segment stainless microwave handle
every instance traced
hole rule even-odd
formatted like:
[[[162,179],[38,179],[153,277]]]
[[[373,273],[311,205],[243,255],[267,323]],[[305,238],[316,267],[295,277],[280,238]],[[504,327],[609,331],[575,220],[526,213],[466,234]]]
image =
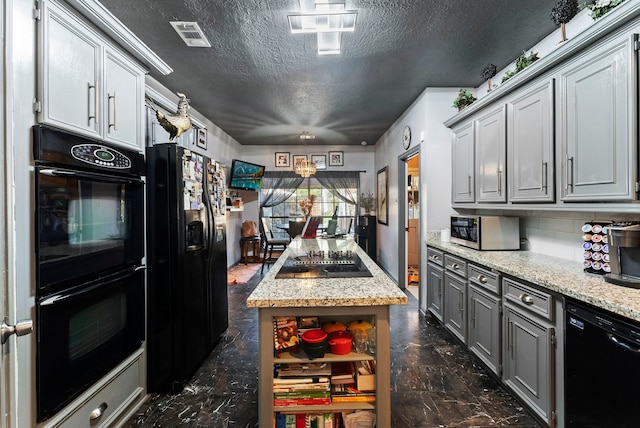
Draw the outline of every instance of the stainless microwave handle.
[[[40,169],[39,173],[43,175],[57,177],[65,177],[105,182],[112,182],[128,184],[137,183],[144,183],[144,181],[139,179],[119,177],[97,173],[81,172],[56,169]]]

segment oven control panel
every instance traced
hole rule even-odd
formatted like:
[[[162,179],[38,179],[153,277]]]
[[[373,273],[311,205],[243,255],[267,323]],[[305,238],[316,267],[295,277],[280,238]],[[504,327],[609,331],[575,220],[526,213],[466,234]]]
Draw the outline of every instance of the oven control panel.
[[[80,161],[94,165],[107,168],[120,169],[126,169],[131,167],[131,161],[128,157],[114,149],[97,144],[80,144],[72,146],[71,153],[74,158]]]

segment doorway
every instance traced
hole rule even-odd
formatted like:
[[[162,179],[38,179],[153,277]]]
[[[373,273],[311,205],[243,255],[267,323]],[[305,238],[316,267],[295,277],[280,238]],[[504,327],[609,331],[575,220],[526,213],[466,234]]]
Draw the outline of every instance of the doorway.
[[[398,285],[412,294],[419,302],[420,288],[421,254],[421,211],[420,206],[424,197],[420,197],[420,144],[398,157],[398,216],[400,220],[398,224]]]
[[[419,164],[420,155],[418,154],[407,160],[406,164],[407,170],[407,181],[406,220],[408,229],[406,233],[407,238],[406,247],[406,254],[407,288],[417,299],[419,298],[420,268],[420,208],[419,179],[420,177]]]

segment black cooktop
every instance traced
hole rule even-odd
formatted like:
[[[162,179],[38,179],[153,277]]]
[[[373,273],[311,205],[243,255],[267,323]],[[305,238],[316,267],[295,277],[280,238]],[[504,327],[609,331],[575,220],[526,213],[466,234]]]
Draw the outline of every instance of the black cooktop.
[[[282,266],[275,278],[306,278],[310,279],[317,278],[340,278],[369,277],[373,276],[358,256],[351,251],[317,251],[294,257],[289,257]]]

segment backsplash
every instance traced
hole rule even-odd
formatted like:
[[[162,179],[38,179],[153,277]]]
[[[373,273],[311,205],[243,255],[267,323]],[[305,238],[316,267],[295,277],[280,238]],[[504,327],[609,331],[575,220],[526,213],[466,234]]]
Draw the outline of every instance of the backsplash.
[[[521,248],[534,252],[583,263],[584,257],[583,240],[584,233],[582,229],[585,223],[593,221],[635,221],[640,220],[640,215],[599,213],[553,212],[532,212],[528,211],[519,213],[522,239],[526,239],[526,244]]]

